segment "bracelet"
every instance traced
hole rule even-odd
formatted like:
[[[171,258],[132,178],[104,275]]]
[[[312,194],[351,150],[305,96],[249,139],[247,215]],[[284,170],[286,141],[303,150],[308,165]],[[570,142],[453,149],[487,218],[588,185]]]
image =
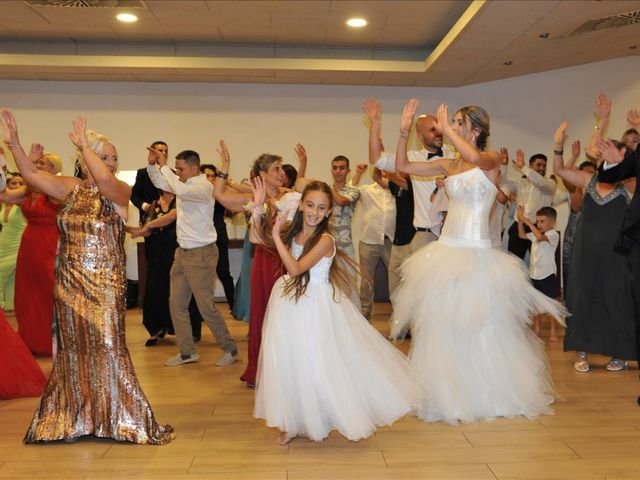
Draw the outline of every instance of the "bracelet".
[[[400,136],[405,138],[409,136],[409,132],[407,131],[399,130],[400,134]]]
[[[264,214],[266,210],[266,203],[260,204],[262,205],[256,205],[253,201],[249,203],[252,204],[252,215],[260,216],[264,215]]]
[[[21,145],[17,143],[5,143],[6,146],[11,147],[18,147]]]
[[[556,155],[563,155],[563,151],[562,149],[558,150],[554,149],[553,152]]]
[[[225,179],[225,180],[229,178],[229,175],[230,174],[219,171],[216,173],[216,177],[219,178]]]

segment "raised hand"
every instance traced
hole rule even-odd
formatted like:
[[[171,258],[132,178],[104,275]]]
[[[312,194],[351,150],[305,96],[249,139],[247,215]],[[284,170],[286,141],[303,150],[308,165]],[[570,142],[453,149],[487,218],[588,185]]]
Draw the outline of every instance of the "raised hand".
[[[298,159],[301,165],[302,164],[306,164],[307,162],[307,153],[305,148],[302,144],[298,143],[297,143],[295,148],[294,150]]]
[[[363,102],[362,107],[363,110],[370,122],[373,123],[381,120],[381,105],[377,101],[377,100],[372,98],[368,98]]]
[[[86,133],[86,119],[82,117],[77,117],[73,122],[74,131],[69,133],[69,137],[73,144],[80,150],[81,150],[88,145],[88,141]]]
[[[571,149],[572,157],[573,161],[574,161],[579,157],[581,150],[581,144],[579,140],[577,140],[572,143],[572,151]]]
[[[12,113],[9,109],[2,109],[0,112],[1,119],[0,121],[3,132],[3,141],[9,146],[15,145],[19,145],[19,139],[16,121]]]
[[[167,158],[166,154],[155,149],[151,147],[146,147],[148,152],[148,163],[153,165],[157,163],[161,166],[167,165]]]
[[[598,148],[602,155],[603,160],[611,164],[617,164],[623,161],[626,148],[618,149],[614,142],[610,139],[605,140],[599,137],[595,139],[595,144],[597,148]]]
[[[564,120],[557,129],[554,135],[554,145],[560,147],[564,144],[565,135],[569,125],[568,121]]]
[[[221,160],[224,165],[227,166],[230,164],[231,158],[230,160],[230,155],[227,147],[226,144],[222,138],[219,143],[219,148],[217,149],[217,153],[221,156]]]
[[[400,126],[400,131],[403,133],[408,135],[410,129],[413,122],[413,119],[417,110],[419,103],[417,99],[413,98],[408,101],[404,108],[401,119]]]
[[[503,147],[501,148],[500,149],[500,164],[503,165],[508,165],[509,161],[509,154],[507,148]]]
[[[368,165],[369,164],[364,163],[360,163],[356,165],[356,169],[357,173],[362,174],[367,171]]]
[[[611,106],[612,104],[610,99],[604,94],[599,94],[597,98],[596,97],[595,108],[594,113],[597,119],[609,119],[611,112]]]
[[[280,212],[276,215],[272,229],[272,238],[279,238],[280,236],[281,228],[284,223],[289,215],[289,209],[284,211]]]
[[[525,154],[523,150],[519,149],[516,152],[516,156],[513,162],[515,166],[519,168],[520,169],[524,167],[525,163]]]
[[[266,189],[262,180],[261,176],[256,176],[252,182],[252,187],[254,198],[254,202],[255,208],[261,209],[265,201],[266,195]]]
[[[640,130],[640,111],[636,110],[630,110],[627,115],[627,121],[631,126],[637,130]]]
[[[444,131],[448,125],[448,109],[447,105],[443,103],[438,107],[436,115],[437,120],[434,124],[435,129],[440,133],[444,133]]]
[[[40,144],[34,142],[31,146],[30,152],[27,158],[32,163],[39,159],[43,156],[44,151],[44,147]]]

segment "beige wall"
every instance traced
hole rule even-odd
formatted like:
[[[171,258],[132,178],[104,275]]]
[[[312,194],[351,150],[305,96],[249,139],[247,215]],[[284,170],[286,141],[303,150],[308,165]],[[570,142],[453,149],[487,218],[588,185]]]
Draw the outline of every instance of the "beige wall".
[[[23,144],[37,141],[61,155],[65,162],[65,172],[70,173],[72,151],[67,135],[74,115],[86,115],[90,127],[112,137],[118,147],[123,170],[139,168],[145,164],[145,146],[155,139],[166,139],[172,154],[187,148],[198,150],[205,161],[217,161],[216,144],[223,137],[230,147],[233,161],[231,173],[237,179],[246,176],[250,162],[259,154],[266,151],[283,155],[285,160],[295,164],[293,149],[296,142],[304,143],[310,155],[309,175],[329,180],[328,160],[336,154],[345,154],[355,162],[366,161],[367,130],[359,106],[366,96],[375,96],[384,106],[383,134],[386,147],[392,149],[397,138],[398,117],[406,99],[414,95],[422,101],[421,111],[432,112],[442,100],[450,105],[450,111],[467,104],[477,104],[487,108],[492,118],[492,147],[507,146],[512,152],[521,147],[529,154],[539,150],[549,154],[553,131],[562,119],[570,120],[570,136],[587,139],[593,126],[592,105],[597,93],[603,91],[612,97],[614,105],[611,134],[617,138],[626,127],[623,114],[630,108],[640,108],[640,61],[636,56],[622,59],[454,89],[389,87],[238,84],[190,84],[0,81],[0,104],[13,108],[19,123]]]
[[[355,163],[367,161],[367,127],[360,110],[361,101],[368,96],[377,97],[384,107],[383,136],[387,149],[395,148],[399,116],[404,102],[414,95],[422,101],[420,112],[433,112],[440,102],[449,103],[451,113],[461,106],[475,103],[484,107],[491,113],[492,125],[490,143],[494,149],[505,145],[514,155],[516,148],[523,148],[528,155],[539,151],[550,154],[553,131],[563,119],[569,119],[571,139],[588,139],[594,124],[592,113],[594,98],[600,92],[606,92],[613,100],[614,108],[610,134],[616,138],[626,129],[625,112],[630,108],[640,108],[640,61],[637,56],[456,89],[352,86],[191,84],[0,81],[0,105],[12,108],[18,120],[23,146],[36,141],[63,157],[65,173],[72,174],[73,152],[67,136],[73,117],[80,114],[87,117],[90,128],[109,135],[119,147],[120,170],[130,170],[142,167],[146,161],[145,147],[157,139],[165,139],[174,155],[183,149],[196,149],[205,162],[217,161],[216,146],[220,137],[226,140],[232,155],[232,176],[237,180],[247,176],[250,162],[265,151],[282,155],[286,161],[297,165],[293,151],[297,141],[306,145],[310,158],[308,176],[329,180],[329,159],[338,154],[345,154]],[[563,230],[568,210],[565,205],[559,208],[559,228]],[[359,239],[359,220],[357,214],[354,225],[354,241]],[[138,278],[133,262],[130,278]],[[136,223],[135,214],[129,223]]]

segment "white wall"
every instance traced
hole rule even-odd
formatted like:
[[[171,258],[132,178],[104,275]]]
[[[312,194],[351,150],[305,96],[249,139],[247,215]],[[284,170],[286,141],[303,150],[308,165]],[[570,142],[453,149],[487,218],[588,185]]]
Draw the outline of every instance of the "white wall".
[[[298,141],[305,145],[310,155],[309,175],[329,180],[328,160],[337,154],[346,154],[354,163],[366,161],[367,130],[359,106],[366,96],[378,97],[384,108],[383,134],[387,149],[393,148],[396,140],[399,114],[406,99],[415,96],[421,100],[421,112],[433,112],[439,102],[449,103],[451,112],[463,105],[476,104],[486,107],[492,118],[491,144],[495,148],[505,145],[513,152],[522,147],[528,155],[537,151],[550,152],[552,134],[562,119],[569,119],[571,138],[587,139],[593,126],[592,105],[597,92],[606,92],[613,99],[614,111],[610,133],[617,138],[626,127],[624,115],[629,108],[640,108],[640,59],[634,56],[621,59],[460,88],[429,88],[238,84],[194,84],[0,81],[0,105],[12,108],[16,114],[23,144],[38,141],[64,158],[66,173],[72,172],[72,150],[67,137],[74,116],[80,114],[88,118],[89,127],[109,135],[119,147],[120,168],[125,170],[139,168],[145,164],[145,146],[158,138],[167,141],[173,154],[188,148],[198,150],[205,161],[217,161],[216,144],[221,137],[226,140],[232,155],[232,175],[238,179],[246,176],[250,162],[264,151],[283,155],[285,160],[295,164],[294,146]]]
[[[378,98],[384,109],[383,136],[387,149],[393,149],[397,138],[397,126],[401,109],[408,98],[415,96],[421,100],[420,112],[434,112],[439,102],[447,102],[451,113],[463,105],[479,104],[490,112],[492,123],[490,143],[494,149],[505,145],[513,155],[519,147],[529,155],[536,152],[551,153],[553,132],[563,119],[569,119],[571,139],[588,140],[594,124],[592,112],[595,97],[600,92],[606,92],[614,100],[610,135],[618,138],[626,128],[625,113],[629,108],[640,108],[640,59],[635,56],[621,59],[459,88],[434,88],[237,84],[190,84],[22,81],[0,81],[0,105],[12,108],[17,118],[23,146],[36,141],[63,157],[65,174],[73,171],[73,151],[67,136],[75,115],[87,116],[89,127],[110,136],[118,146],[122,171],[143,167],[146,161],[145,147],[157,139],[166,140],[173,155],[184,148],[197,150],[205,162],[217,162],[216,146],[220,137],[226,140],[232,155],[231,175],[238,180],[247,176],[249,165],[262,152],[281,154],[287,162],[297,165],[293,149],[297,141],[305,144],[310,158],[308,176],[330,180],[329,159],[338,154],[347,155],[354,164],[367,161],[367,126],[359,109],[363,99],[370,96]],[[560,208],[559,228],[563,229],[567,214],[567,206]],[[358,223],[356,218],[353,240],[358,241]]]

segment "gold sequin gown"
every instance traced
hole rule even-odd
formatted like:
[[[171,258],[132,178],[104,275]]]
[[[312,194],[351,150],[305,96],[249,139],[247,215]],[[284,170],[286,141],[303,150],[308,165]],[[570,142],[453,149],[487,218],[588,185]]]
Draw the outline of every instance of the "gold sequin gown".
[[[136,376],[125,341],[126,285],[124,240],[125,226],[112,203],[101,195],[97,188],[84,181],[76,186],[65,200],[57,219],[60,232],[60,246],[55,285],[55,309],[57,321],[57,353],[52,372],[35,415],[24,439],[25,443],[70,439],[88,435],[145,444],[167,444],[173,437],[173,427],[158,425]]]

